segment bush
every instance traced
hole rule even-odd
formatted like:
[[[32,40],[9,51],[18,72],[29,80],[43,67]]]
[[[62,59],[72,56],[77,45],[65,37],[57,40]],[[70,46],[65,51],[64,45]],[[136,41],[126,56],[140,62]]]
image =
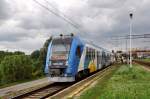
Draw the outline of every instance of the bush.
[[[0,63],[4,58],[5,56],[16,55],[25,55],[25,53],[20,51],[11,52],[5,51],[0,51]]]
[[[0,71],[0,86],[2,83],[2,78],[1,69]],[[1,65],[0,67],[1,68]]]
[[[13,55],[11,56],[6,56],[1,63],[1,74],[2,78],[1,76],[2,79],[1,79],[3,83],[7,83],[12,82],[19,80],[30,79],[32,76],[32,63],[29,57],[25,55]]]
[[[38,50],[36,50],[32,52],[31,55],[31,59],[37,60],[38,59],[40,55],[40,51]]]
[[[33,77],[40,77],[44,75],[43,68],[44,70],[44,67],[41,61],[37,60],[35,61],[33,61],[33,69],[32,73]]]

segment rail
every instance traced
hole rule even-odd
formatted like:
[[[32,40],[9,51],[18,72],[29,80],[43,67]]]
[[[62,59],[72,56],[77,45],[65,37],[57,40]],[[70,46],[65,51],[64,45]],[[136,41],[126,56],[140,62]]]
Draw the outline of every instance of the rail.
[[[14,98],[15,99],[43,99],[48,97],[49,98],[60,99],[61,96],[61,98],[63,97],[69,93],[71,93],[73,90],[74,88],[74,90],[80,88],[80,86],[85,86],[84,84],[86,83],[86,87],[87,86],[97,79],[101,76],[102,77],[108,73],[106,72],[114,67],[116,66],[110,66],[108,67],[98,71],[91,75],[89,75],[89,76],[79,80],[80,81],[73,82],[69,83],[71,82],[59,83],[61,82],[57,83],[53,83],[43,88],[41,88],[39,89],[26,94],[21,95]],[[87,83],[88,81],[88,85]],[[81,88],[80,90],[82,90]]]
[[[143,66],[150,71],[150,62],[147,62],[139,60],[134,60],[132,61]]]
[[[61,91],[56,94],[55,94],[47,98],[50,99],[63,99],[72,98],[77,95],[85,89],[95,81],[99,79],[101,79],[105,77],[106,77],[106,74],[107,76],[110,72],[107,71],[111,70],[116,69],[117,66],[115,65],[113,66],[109,66],[109,67],[102,70],[84,79],[80,81],[65,89]]]

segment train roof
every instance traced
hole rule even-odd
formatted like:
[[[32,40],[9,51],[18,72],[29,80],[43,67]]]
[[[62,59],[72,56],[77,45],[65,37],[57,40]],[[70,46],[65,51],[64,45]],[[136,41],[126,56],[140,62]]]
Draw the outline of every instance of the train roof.
[[[95,49],[99,50],[99,49],[106,52],[111,53],[111,52],[106,49],[104,49],[104,48],[90,42],[84,40],[79,37],[80,36],[74,35],[65,35],[61,36],[55,36],[54,35],[53,40],[58,40],[56,42],[62,41],[61,40],[62,37],[65,41],[70,42],[74,39],[77,39],[81,41],[85,46],[94,48]]]
[[[111,52],[103,48],[96,45],[92,43],[85,43],[85,46],[95,48],[93,49],[101,50],[106,52],[111,53]]]

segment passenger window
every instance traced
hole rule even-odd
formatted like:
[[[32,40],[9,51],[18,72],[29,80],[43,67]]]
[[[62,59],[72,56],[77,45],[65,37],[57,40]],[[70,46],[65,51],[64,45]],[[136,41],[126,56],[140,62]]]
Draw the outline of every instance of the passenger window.
[[[80,59],[81,55],[81,50],[79,45],[76,50],[76,57],[77,55]]]

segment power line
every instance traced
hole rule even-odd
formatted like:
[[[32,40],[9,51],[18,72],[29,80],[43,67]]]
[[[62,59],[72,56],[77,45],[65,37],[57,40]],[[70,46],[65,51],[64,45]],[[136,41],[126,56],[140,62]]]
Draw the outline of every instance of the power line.
[[[55,12],[47,7],[36,0],[33,0],[33,1],[48,11],[55,15],[59,17],[71,25],[79,31],[81,32],[81,30],[79,30],[78,26],[77,26],[69,20],[66,18]]]
[[[150,38],[150,34],[141,34],[139,35],[131,35],[131,39],[135,39],[146,38]],[[111,39],[115,40],[128,39],[130,39],[130,35],[125,35],[127,36],[112,36],[116,38],[112,39],[114,38]]]
[[[115,40],[113,41],[118,42],[124,40],[125,40],[125,48],[127,52],[127,47],[128,39],[130,39],[130,35],[126,35],[124,36],[111,36],[111,40]],[[131,34],[131,39],[136,39],[134,40],[139,39],[143,39],[144,38],[146,40],[147,39],[148,40],[150,38],[150,34],[133,34],[132,36]],[[140,41],[142,42],[146,42],[144,43],[148,42],[146,43],[150,42],[150,41],[146,41]],[[116,44],[117,46],[117,43]],[[118,43],[118,45],[119,45],[119,44]]]
[[[79,27],[79,25],[75,23],[72,19],[69,18],[63,13],[55,7],[54,8],[53,4],[46,0],[43,0],[54,9],[60,12],[58,13],[64,16],[63,17],[75,24],[75,25]]]
[[[133,35],[130,36],[133,36],[150,36],[150,34],[133,34]],[[123,35],[125,36],[111,36],[114,37],[125,37],[129,36],[131,35]]]

